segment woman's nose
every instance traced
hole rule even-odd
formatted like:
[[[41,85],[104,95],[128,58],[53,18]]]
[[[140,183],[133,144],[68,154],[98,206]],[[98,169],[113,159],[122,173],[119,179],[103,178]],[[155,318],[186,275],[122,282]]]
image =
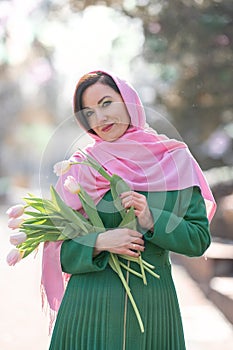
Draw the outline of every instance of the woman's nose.
[[[104,114],[104,111],[98,108],[97,108],[95,112],[96,114],[96,120],[99,124],[100,123],[107,120],[107,116],[105,112]]]

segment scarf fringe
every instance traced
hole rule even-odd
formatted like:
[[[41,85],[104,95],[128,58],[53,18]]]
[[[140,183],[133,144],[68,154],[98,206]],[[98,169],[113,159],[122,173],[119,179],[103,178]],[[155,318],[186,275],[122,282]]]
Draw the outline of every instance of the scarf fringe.
[[[42,282],[40,286],[41,300],[42,306],[42,310],[45,314],[47,316],[49,311],[49,330],[48,335],[51,336],[52,332],[54,326],[58,311],[51,309],[51,307],[50,307],[47,299],[45,290],[43,285]]]

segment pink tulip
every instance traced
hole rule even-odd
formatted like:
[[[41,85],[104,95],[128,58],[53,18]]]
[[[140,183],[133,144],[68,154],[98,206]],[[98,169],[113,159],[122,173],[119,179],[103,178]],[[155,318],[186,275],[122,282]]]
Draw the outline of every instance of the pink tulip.
[[[6,212],[7,215],[11,218],[17,218],[23,214],[24,212],[25,207],[23,205],[19,204],[14,206],[13,206],[9,208]]]
[[[68,160],[64,160],[64,161],[59,162],[55,164],[53,169],[55,174],[58,176],[65,174],[70,169],[71,165],[71,164]]]
[[[7,256],[7,259],[6,260],[9,266],[13,266],[22,259],[23,255],[23,252],[20,252],[17,248],[16,250],[15,248],[11,250]]]
[[[20,233],[11,234],[10,237],[10,243],[16,246],[22,243],[26,240],[27,236],[24,232],[20,232]]]
[[[80,191],[80,187],[79,185],[73,176],[68,176],[64,183],[64,186],[66,190],[74,194],[78,194]]]
[[[20,226],[24,220],[21,216],[20,218],[10,218],[8,222],[8,227],[12,229],[16,229],[20,227]]]

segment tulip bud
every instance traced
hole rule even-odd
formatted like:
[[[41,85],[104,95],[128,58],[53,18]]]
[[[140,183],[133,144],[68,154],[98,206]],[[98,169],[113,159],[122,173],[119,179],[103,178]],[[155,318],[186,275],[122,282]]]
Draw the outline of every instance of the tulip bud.
[[[17,218],[21,216],[24,212],[24,206],[20,204],[13,206],[9,208],[6,212],[7,215],[11,218]]]
[[[14,249],[11,250],[7,256],[6,260],[9,266],[13,266],[23,258],[23,255],[24,253],[20,251],[19,250],[14,248]]]
[[[64,186],[66,190],[74,194],[78,194],[80,191],[80,187],[79,185],[73,176],[68,176],[64,183]]]
[[[71,165],[70,161],[66,160],[59,162],[54,165],[53,169],[54,173],[58,176],[65,174],[70,169]]]
[[[20,227],[20,226],[24,220],[21,216],[20,218],[10,218],[8,222],[8,227],[12,229],[16,229]]]
[[[26,240],[27,236],[24,232],[20,232],[20,233],[11,234],[10,237],[10,243],[16,246],[22,243]]]

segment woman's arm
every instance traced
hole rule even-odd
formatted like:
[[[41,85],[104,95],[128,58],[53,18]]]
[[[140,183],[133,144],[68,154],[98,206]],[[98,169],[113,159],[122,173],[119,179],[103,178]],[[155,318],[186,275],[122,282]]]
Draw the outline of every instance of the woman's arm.
[[[95,245],[96,240],[98,236],[98,233],[91,233],[71,240],[67,240],[62,243],[60,257],[61,262],[62,270],[67,273],[72,274],[95,272],[104,270],[108,262],[109,256],[108,252],[104,251],[99,254],[95,257],[93,257],[93,252]]]
[[[61,249],[61,260],[62,270],[70,274],[74,274],[100,271],[104,270],[108,262],[109,252],[120,254],[126,254],[133,257],[139,257],[139,251],[144,251],[144,241],[142,238],[142,234],[136,231],[124,228],[116,228],[118,229],[108,230],[100,234],[96,233],[87,234],[87,235],[63,242]]]
[[[190,189],[180,191],[181,194],[178,208],[172,212],[167,210],[152,208],[150,208],[153,218],[154,224],[154,228],[152,231],[145,233],[145,239],[164,249],[189,256],[201,256],[211,243],[209,228],[209,223],[206,214],[206,209],[203,197],[202,196],[198,187],[193,187],[191,195],[190,193]],[[189,193],[188,196],[184,193]]]

